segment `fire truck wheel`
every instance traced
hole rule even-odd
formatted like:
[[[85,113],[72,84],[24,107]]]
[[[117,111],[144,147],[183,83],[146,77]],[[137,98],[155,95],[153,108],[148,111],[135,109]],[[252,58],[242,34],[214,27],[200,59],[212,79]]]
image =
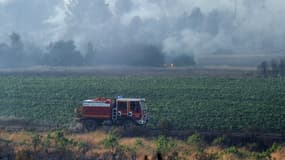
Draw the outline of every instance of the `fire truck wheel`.
[[[88,131],[94,131],[96,129],[97,125],[96,121],[94,120],[85,120],[84,123],[84,128]]]

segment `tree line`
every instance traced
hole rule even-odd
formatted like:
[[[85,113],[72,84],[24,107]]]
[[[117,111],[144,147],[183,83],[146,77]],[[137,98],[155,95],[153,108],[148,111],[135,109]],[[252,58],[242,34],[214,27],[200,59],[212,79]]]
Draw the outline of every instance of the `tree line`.
[[[83,53],[77,49],[74,40],[59,40],[54,42],[50,42],[44,49],[37,47],[33,45],[25,45],[21,37],[18,33],[13,33],[9,35],[9,42],[4,43],[0,43],[0,67],[24,67],[37,65],[58,66],[83,66],[106,65],[118,65],[137,66],[141,66],[160,67],[169,62],[174,63],[178,66],[189,66],[195,64],[194,57],[190,55],[184,54],[172,57],[171,57],[170,61],[166,59],[166,55],[163,53],[161,48],[154,45],[142,44],[137,44],[119,45],[114,47],[97,50],[91,42],[88,43],[85,48]]]
[[[275,59],[270,60],[272,61],[264,61],[259,64],[257,68],[258,70],[259,75],[263,76],[264,77],[285,77],[285,58],[282,58],[277,60]]]
[[[60,40],[55,42],[51,42],[45,49],[42,49],[33,45],[31,46],[25,46],[24,42],[22,41],[21,36],[17,33],[13,33],[9,35],[9,43],[0,43],[0,67],[21,67],[37,65],[61,66],[72,66],[91,65],[90,59],[96,55],[93,49],[93,46],[90,42],[88,45],[89,49],[85,55],[81,54],[80,50],[77,50],[75,44],[73,40]]]

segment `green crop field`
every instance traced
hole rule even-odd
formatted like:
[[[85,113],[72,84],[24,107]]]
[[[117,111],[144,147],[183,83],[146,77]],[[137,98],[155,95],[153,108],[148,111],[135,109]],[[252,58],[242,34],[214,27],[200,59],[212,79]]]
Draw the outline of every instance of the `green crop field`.
[[[0,116],[22,118],[37,122],[63,126],[68,126],[73,120],[74,109],[80,105],[82,100],[97,97],[114,97],[121,94],[125,97],[141,97],[146,98],[150,115],[150,120],[148,126],[154,128],[159,126],[162,121],[166,121],[172,128],[179,129],[186,129],[216,131],[249,131],[284,132],[285,128],[285,83],[284,79],[232,78],[212,78],[178,77],[118,77],[72,76],[59,77],[53,76],[44,77],[28,76],[18,76],[2,76],[0,79]]]

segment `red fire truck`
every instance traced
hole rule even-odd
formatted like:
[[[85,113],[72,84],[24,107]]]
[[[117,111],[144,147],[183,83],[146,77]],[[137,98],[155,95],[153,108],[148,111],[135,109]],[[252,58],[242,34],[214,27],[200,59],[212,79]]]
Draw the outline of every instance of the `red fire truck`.
[[[76,109],[75,110],[76,116],[76,120],[80,122],[86,130],[91,131],[96,129],[96,127],[103,124],[108,125],[112,125],[116,124],[121,125],[132,123],[136,124],[141,126],[146,124],[148,120],[147,109],[145,102],[145,99],[141,98],[123,98],[119,97],[115,99],[105,98],[99,98],[84,100],[82,106]]]

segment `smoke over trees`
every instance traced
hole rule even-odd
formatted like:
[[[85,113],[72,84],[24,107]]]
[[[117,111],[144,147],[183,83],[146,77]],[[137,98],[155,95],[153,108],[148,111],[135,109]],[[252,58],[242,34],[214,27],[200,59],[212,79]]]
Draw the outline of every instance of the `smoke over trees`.
[[[76,46],[74,45],[74,41],[71,40],[67,41],[63,41],[61,40],[54,43],[52,43],[47,47],[48,53],[46,54],[44,63],[48,64],[46,65],[57,66],[78,66],[83,65],[83,58],[79,51],[76,50]]]
[[[161,67],[168,61],[165,61],[165,55],[162,51],[162,49],[154,45],[140,44],[133,43],[122,46],[118,45],[113,47],[117,50],[101,50],[97,51],[93,44],[90,42],[87,43],[84,53],[81,53],[77,48],[73,40],[61,40],[52,42],[45,47],[45,50],[32,46],[26,47],[24,43],[22,42],[21,37],[18,33],[13,33],[9,36],[10,40],[9,44],[4,43],[0,44],[0,54],[1,62],[0,60],[1,67],[18,67],[38,65],[59,66],[83,66],[106,65],[122,65],[142,67]],[[190,56],[175,56],[170,59],[174,60],[171,63],[183,64],[183,66],[192,65],[194,64],[194,59],[188,57]]]
[[[8,44],[4,43],[0,44],[0,50],[1,64],[0,62],[1,67],[11,66],[10,65],[15,67],[20,66],[24,64],[23,59],[24,56],[23,43],[22,43],[20,35],[16,33],[13,33],[9,36],[10,40],[10,44]]]
[[[192,65],[192,66],[196,64],[196,63],[193,56],[190,56],[186,54],[181,54],[183,55],[179,55],[175,57],[173,57],[168,61],[172,64],[175,64],[177,66],[187,66]]]
[[[284,7],[285,3],[283,0],[254,0],[250,1],[246,0],[239,0],[236,5],[234,1],[222,0],[218,0],[214,2],[211,0],[179,0],[175,1],[165,0],[52,0],[27,0],[23,1],[19,0],[6,0],[0,2],[0,17],[1,21],[0,36],[0,42],[5,41],[6,33],[10,33],[16,31],[25,37],[22,42],[28,41],[36,46],[35,48],[41,48],[42,52],[47,52],[45,47],[51,42],[55,43],[64,40],[64,41],[73,40],[76,47],[75,52],[79,50],[84,60],[96,59],[93,54],[87,54],[88,50],[86,46],[88,42],[92,43],[96,53],[97,59],[105,54],[110,55],[109,59],[116,57],[115,53],[122,50],[123,46],[128,50],[132,44],[137,44],[155,47],[163,53],[165,59],[169,59],[166,57],[180,56],[195,57],[198,62],[198,57],[213,56],[217,54],[230,55],[260,55],[267,53],[273,56],[277,54],[284,54],[279,50],[284,50],[285,34],[284,30],[285,23],[279,19],[284,19],[285,11]],[[10,43],[1,44],[1,50],[6,50]],[[26,50],[30,49],[25,44],[24,52],[32,52]],[[93,62],[87,62],[83,64],[93,65]],[[260,61],[253,65],[257,65]]]
[[[88,42],[87,47],[87,49],[85,57],[85,65],[92,66],[93,66],[97,63],[95,63],[96,57],[96,50],[91,42]]]
[[[152,45],[137,44],[133,44],[133,45],[122,47],[119,55],[123,57],[119,58],[121,62],[118,63],[120,63],[133,66],[149,66],[158,67],[163,66],[164,62],[164,56],[160,48],[157,47]]]
[[[278,60],[274,59],[273,58],[270,62],[266,61],[261,62],[259,66],[257,68],[260,75],[264,77],[269,77],[267,76],[274,77],[285,77],[285,58],[282,58]]]

